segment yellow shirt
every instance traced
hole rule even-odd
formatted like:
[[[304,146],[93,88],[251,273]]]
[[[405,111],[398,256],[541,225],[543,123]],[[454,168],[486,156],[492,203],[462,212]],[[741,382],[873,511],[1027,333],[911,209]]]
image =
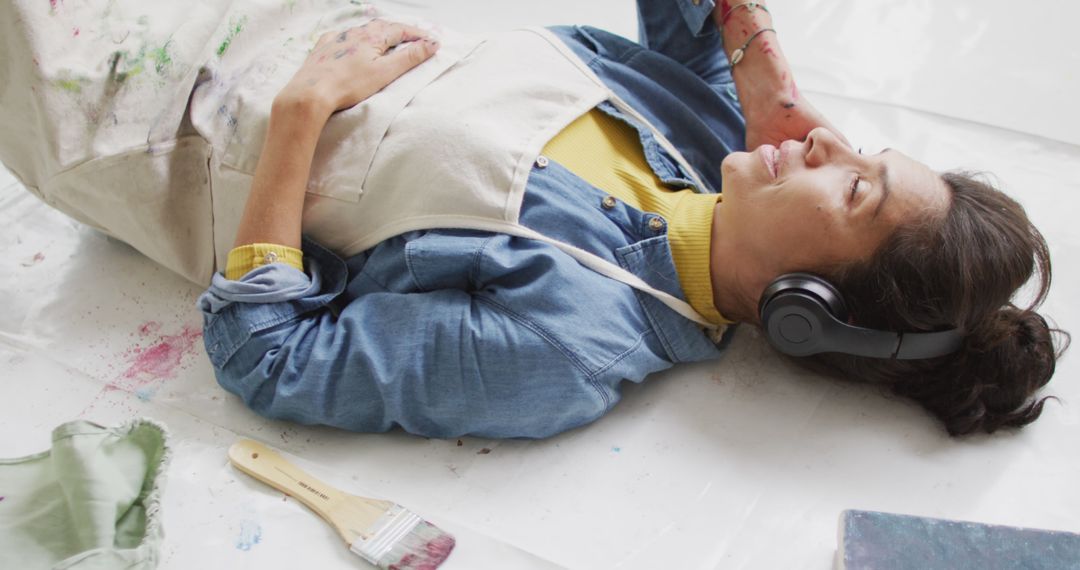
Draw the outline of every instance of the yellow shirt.
[[[669,241],[677,273],[689,304],[712,324],[727,324],[731,322],[722,317],[714,304],[710,270],[711,229],[715,205],[721,198],[719,194],[699,194],[690,189],[671,190],[664,186],[647,163],[637,131],[629,125],[596,108],[571,124],[545,146],[543,153],[594,186],[640,210],[658,214],[667,220]]]
[[[640,210],[658,214],[667,220],[669,241],[677,273],[690,305],[713,324],[731,323],[720,315],[714,304],[710,270],[711,228],[715,204],[721,199],[719,194],[699,194],[690,189],[672,190],[665,187],[647,163],[637,133],[633,128],[595,108],[572,123],[544,146],[543,153],[594,186]],[[296,249],[274,244],[257,243],[234,248],[229,254],[225,274],[226,279],[238,280],[249,271],[264,264],[283,262],[303,271],[302,252]]]

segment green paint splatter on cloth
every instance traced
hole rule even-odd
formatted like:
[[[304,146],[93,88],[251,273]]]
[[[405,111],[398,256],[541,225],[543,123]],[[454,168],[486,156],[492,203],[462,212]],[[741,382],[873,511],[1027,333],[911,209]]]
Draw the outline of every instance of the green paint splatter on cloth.
[[[166,71],[172,63],[172,59],[168,51],[171,40],[169,40],[159,48],[154,49],[149,52],[149,56],[155,63],[155,69],[159,75],[166,76]]]
[[[243,27],[247,21],[247,17],[244,16],[237,20],[230,18],[229,28],[225,39],[219,46],[217,50],[217,55],[220,57],[227,51],[233,41],[239,33],[243,31]]]
[[[81,79],[59,79],[55,81],[55,85],[60,88],[71,93],[81,93],[82,89]]]

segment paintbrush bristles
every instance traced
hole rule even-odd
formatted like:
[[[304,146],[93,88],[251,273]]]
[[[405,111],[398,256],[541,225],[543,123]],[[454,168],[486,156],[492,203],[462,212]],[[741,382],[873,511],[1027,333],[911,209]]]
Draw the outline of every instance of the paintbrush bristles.
[[[443,563],[450,554],[457,542],[452,536],[398,505],[394,505],[385,518],[379,521],[377,532],[367,540],[359,540],[351,545],[350,550],[359,555],[369,562],[384,570],[433,570]]]

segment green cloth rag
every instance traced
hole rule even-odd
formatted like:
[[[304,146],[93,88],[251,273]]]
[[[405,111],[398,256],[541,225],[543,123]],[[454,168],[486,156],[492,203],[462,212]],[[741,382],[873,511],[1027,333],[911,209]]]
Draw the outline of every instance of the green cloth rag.
[[[147,570],[157,567],[162,534],[159,509],[160,493],[169,454],[164,427],[148,419],[137,419],[111,429],[86,421],[75,421],[63,424],[52,430],[52,450],[17,459],[0,459],[0,568],[26,570],[46,569],[99,570]]]

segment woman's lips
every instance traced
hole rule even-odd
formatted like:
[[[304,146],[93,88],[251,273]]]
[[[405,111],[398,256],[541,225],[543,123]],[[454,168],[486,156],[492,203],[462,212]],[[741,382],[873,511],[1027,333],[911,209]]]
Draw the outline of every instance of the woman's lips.
[[[778,176],[779,152],[777,148],[771,145],[764,144],[758,147],[757,152],[761,158],[765,165],[767,170],[772,178],[774,179]]]

